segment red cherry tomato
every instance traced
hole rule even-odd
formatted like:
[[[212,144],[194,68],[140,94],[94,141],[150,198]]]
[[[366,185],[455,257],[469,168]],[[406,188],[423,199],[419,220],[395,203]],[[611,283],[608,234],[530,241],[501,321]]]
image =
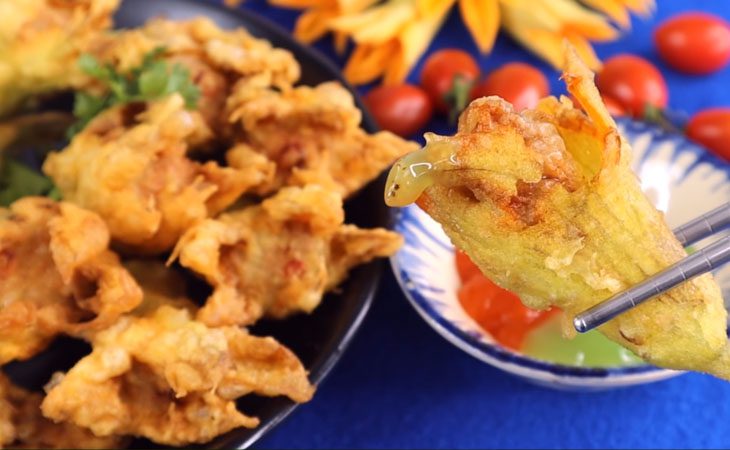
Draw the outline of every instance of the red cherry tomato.
[[[525,63],[508,63],[490,73],[487,77],[472,90],[472,99],[486,96],[495,95],[501,97],[512,104],[517,111],[534,108],[539,100],[549,94],[549,84],[547,79],[541,71]]]
[[[707,13],[691,12],[677,15],[663,22],[656,30],[654,37],[655,44],[659,54],[666,63],[680,72],[699,75],[712,73],[724,67],[730,59],[730,24],[721,18]]]
[[[633,116],[639,118],[643,116],[647,104],[662,109],[666,107],[668,99],[668,92],[666,83],[662,75],[657,68],[648,61],[638,56],[627,54],[621,54],[606,60],[597,78],[597,86],[603,94],[615,100],[629,113]]]
[[[479,76],[479,68],[474,58],[468,53],[462,50],[454,49],[443,49],[435,52],[428,57],[422,69],[420,84],[430,97],[438,111],[445,113],[456,107],[464,108],[464,104],[468,99],[468,91],[473,83]],[[453,97],[456,93],[463,95],[463,99],[460,103]],[[464,93],[457,92],[460,88]]]
[[[379,126],[384,129],[404,137],[411,136],[425,126],[432,116],[433,108],[430,98],[423,90],[416,86],[407,84],[397,85],[379,86],[369,91],[364,98],[365,103]]]
[[[704,146],[720,157],[730,162],[730,108],[716,108],[706,110],[698,113],[689,120],[686,129],[686,133],[689,138],[698,143]]]

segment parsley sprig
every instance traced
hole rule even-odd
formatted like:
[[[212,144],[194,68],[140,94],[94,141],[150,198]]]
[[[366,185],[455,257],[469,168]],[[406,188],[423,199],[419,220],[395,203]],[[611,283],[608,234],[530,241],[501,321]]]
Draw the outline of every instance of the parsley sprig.
[[[7,207],[16,200],[26,196],[47,196],[57,200],[60,199],[60,193],[49,178],[14,159],[0,155],[0,206]]]
[[[191,80],[187,69],[179,64],[170,65],[160,58],[164,52],[164,48],[158,48],[145,55],[141,64],[125,73],[121,73],[110,64],[101,64],[94,56],[87,54],[81,55],[78,61],[79,68],[85,73],[103,83],[108,90],[105,94],[98,96],[82,91],[76,92],[73,112],[78,121],[69,129],[67,134],[70,139],[80,131],[95,117],[100,113],[111,106],[136,102],[154,100],[177,92],[184,98],[187,108],[191,109],[195,107],[200,94],[198,87]]]
[[[194,108],[200,95],[200,91],[190,78],[188,70],[179,64],[170,65],[161,58],[165,48],[158,48],[145,55],[140,65],[124,73],[120,72],[110,64],[102,64],[90,54],[83,54],[78,61],[79,68],[85,73],[102,83],[106,89],[103,95],[95,95],[82,91],[76,92],[73,111],[76,121],[67,131],[67,138],[71,138],[80,131],[95,117],[107,108],[117,105],[158,99],[177,92],[184,98],[187,108]],[[7,206],[16,200],[25,196],[42,195],[60,200],[60,193],[49,178],[4,151],[0,151],[0,206]]]

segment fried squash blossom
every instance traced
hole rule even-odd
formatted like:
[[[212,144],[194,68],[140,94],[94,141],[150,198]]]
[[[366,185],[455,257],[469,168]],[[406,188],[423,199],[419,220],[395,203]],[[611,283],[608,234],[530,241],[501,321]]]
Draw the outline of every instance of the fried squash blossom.
[[[661,215],[642,192],[637,178],[630,168],[632,151],[605,107],[593,82],[593,74],[568,47],[566,69],[563,76],[569,90],[583,109],[576,109],[568,98],[544,98],[535,109],[517,113],[508,103],[494,96],[475,100],[461,115],[456,135],[449,137],[427,135],[426,147],[401,159],[391,170],[384,198],[390,206],[402,206],[415,202],[442,226],[454,244],[466,252],[486,276],[504,288],[516,293],[527,307],[541,310],[557,305],[569,318],[685,258],[686,254]],[[720,290],[710,273],[687,282],[606,323],[599,331],[648,362],[665,368],[698,370],[730,380],[730,364],[726,330],[726,315]],[[567,336],[576,331],[565,328]]]

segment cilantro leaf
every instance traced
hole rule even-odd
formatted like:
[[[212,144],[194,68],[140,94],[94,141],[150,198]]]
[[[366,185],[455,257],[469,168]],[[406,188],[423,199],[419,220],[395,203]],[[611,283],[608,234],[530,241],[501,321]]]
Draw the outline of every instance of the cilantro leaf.
[[[92,55],[88,54],[83,54],[79,56],[78,64],[79,68],[85,73],[95,78],[100,80],[104,80],[108,79],[108,70],[100,65],[98,61]]]
[[[55,199],[60,199],[59,193],[50,179],[27,166],[13,159],[6,158],[1,161],[0,170],[0,206],[8,206],[16,200],[25,196],[48,195]]]
[[[131,69],[130,74],[132,78],[138,78],[144,72],[149,69],[151,65],[155,63],[160,57],[164,55],[165,49],[164,47],[157,47],[144,55],[143,59],[139,66]]]
[[[104,107],[107,102],[107,98],[95,96],[84,92],[80,92],[76,95],[73,113],[75,117],[92,117],[100,112]]]
[[[83,92],[76,92],[75,101],[73,109],[73,113],[77,120],[67,131],[67,136],[69,139],[72,137],[84,128],[92,118],[108,107],[108,96],[96,96]]]
[[[184,98],[187,109],[194,109],[200,96],[200,91],[198,87],[190,81],[189,71],[183,65],[175,64],[170,73],[166,94],[169,95],[170,93],[177,92]]]
[[[140,75],[138,79],[139,95],[148,98],[153,98],[162,95],[164,95],[168,85],[168,73],[166,65],[160,61],[151,65],[144,71]]]
[[[191,109],[195,108],[200,95],[199,89],[192,81],[188,70],[179,64],[169,67],[167,63],[159,58],[164,54],[165,48],[159,47],[147,53],[139,65],[131,69],[126,73],[120,73],[111,64],[103,65],[91,55],[85,53],[79,57],[78,64],[82,71],[101,82],[109,91],[108,95],[96,96],[83,92],[77,92],[75,97],[74,114],[77,120],[75,124],[69,128],[67,135],[69,139],[84,128],[89,122],[101,112],[111,106],[133,102],[155,100],[178,92],[185,101],[186,108]]]
[[[54,184],[53,186],[46,195],[48,197],[53,200],[57,201],[61,201],[62,199],[62,195],[60,190]]]

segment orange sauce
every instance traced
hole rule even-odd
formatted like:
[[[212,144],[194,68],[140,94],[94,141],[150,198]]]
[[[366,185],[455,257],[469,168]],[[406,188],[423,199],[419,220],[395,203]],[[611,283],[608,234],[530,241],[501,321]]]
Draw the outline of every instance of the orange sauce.
[[[473,319],[498,342],[506,347],[516,350],[520,349],[527,334],[550,317],[560,311],[556,309],[545,311],[535,311],[524,306],[516,295],[498,286],[485,277],[478,268],[465,253],[457,250],[455,261],[457,270],[462,283],[458,291],[458,298],[462,306],[469,316]]]

